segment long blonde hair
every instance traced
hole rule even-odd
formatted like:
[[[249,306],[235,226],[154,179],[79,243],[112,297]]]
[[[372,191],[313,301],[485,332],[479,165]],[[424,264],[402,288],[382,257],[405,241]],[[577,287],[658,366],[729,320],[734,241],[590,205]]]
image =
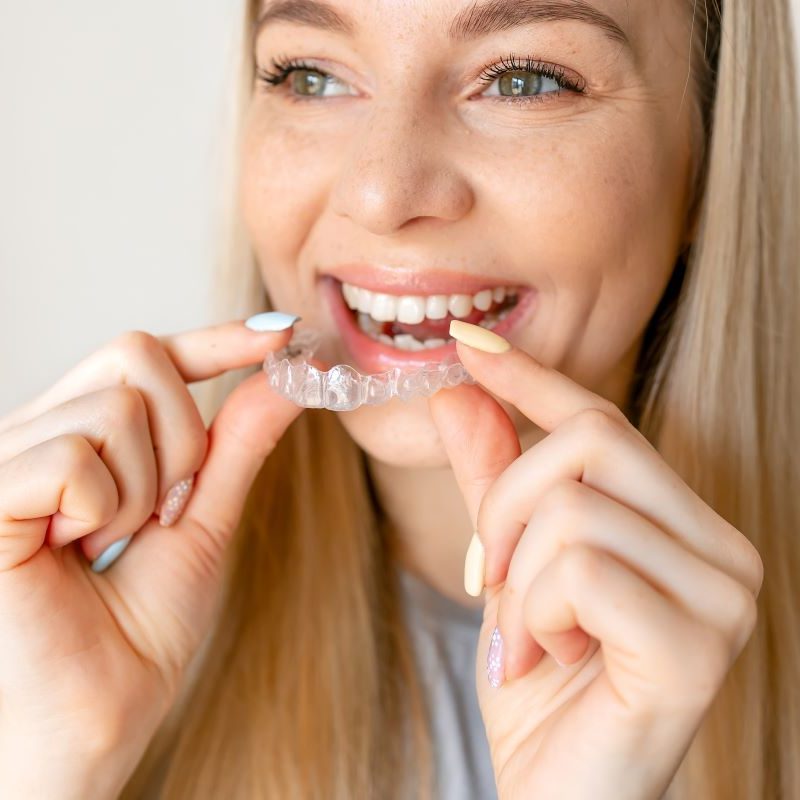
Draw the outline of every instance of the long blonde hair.
[[[791,582],[800,575],[800,384],[794,353],[800,334],[800,146],[790,14],[785,0],[731,0],[708,9],[705,1],[692,9],[692,73],[686,96],[694,108],[695,239],[677,258],[673,277],[648,327],[632,391],[632,419],[704,501],[749,537],[763,557],[766,577],[759,601],[759,623],[690,747],[673,783],[678,797],[723,800],[800,797],[800,592]],[[218,798],[424,798],[435,790],[427,714],[391,567],[395,545],[384,526],[362,454],[330,412],[302,413],[265,463],[252,488],[228,557],[219,617],[179,700],[123,794],[136,799],[158,785],[167,800]],[[220,261],[219,320],[241,317],[270,306],[234,203],[224,218],[227,246]],[[249,0],[239,49],[239,91],[234,97],[229,198],[234,196],[243,111],[253,86],[250,38],[259,3]],[[211,382],[201,407],[208,422],[229,388],[250,369]]]

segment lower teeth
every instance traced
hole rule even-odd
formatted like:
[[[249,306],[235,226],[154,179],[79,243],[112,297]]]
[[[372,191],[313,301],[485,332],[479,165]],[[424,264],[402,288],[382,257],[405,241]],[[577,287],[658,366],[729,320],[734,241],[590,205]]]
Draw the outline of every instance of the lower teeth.
[[[372,339],[388,346],[407,351],[417,351],[441,347],[454,341],[452,337],[442,338],[432,338],[425,340],[419,340],[411,334],[405,333],[391,336],[382,332],[384,323],[373,320],[369,314],[362,312],[356,312],[357,321],[360,329]],[[513,306],[504,309],[498,313],[489,314],[478,322],[479,326],[489,329],[493,328],[496,324],[505,318]]]

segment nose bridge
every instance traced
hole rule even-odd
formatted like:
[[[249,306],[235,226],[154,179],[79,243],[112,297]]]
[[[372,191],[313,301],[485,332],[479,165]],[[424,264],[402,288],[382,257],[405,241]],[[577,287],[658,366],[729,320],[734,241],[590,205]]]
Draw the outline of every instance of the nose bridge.
[[[424,216],[454,221],[464,215],[472,204],[471,190],[464,176],[459,173],[447,148],[441,120],[434,108],[427,108],[419,98],[404,96],[398,91],[391,97],[373,101],[374,107],[362,119],[350,145],[349,157],[343,160],[333,193],[333,206],[335,211],[375,233],[390,233],[412,219]]]

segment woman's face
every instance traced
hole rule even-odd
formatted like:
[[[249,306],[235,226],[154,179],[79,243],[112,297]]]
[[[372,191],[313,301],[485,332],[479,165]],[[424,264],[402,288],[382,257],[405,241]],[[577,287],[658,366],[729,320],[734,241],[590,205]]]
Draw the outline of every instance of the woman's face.
[[[245,223],[275,308],[297,313],[323,334],[328,352],[367,373],[444,356],[454,345],[443,342],[452,315],[487,324],[542,361],[622,405],[625,401],[643,329],[658,303],[686,234],[690,171],[689,13],[680,2],[613,0],[476,0],[275,0],[264,4],[254,52],[258,73],[247,120],[240,191]],[[340,415],[349,433],[372,457],[398,465],[444,465],[446,461],[423,399],[363,407]],[[534,426],[510,411],[523,442]],[[516,303],[502,298],[502,289],[517,288]]]

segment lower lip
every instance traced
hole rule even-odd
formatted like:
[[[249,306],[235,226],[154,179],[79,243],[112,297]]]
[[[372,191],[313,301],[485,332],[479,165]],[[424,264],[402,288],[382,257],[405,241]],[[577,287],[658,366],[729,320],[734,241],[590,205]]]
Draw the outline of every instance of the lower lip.
[[[334,320],[341,332],[343,340],[357,367],[366,372],[380,372],[396,367],[412,367],[421,366],[432,361],[436,362],[441,361],[455,353],[456,345],[455,340],[438,348],[427,348],[421,351],[407,351],[387,345],[373,339],[361,330],[351,310],[345,303],[340,282],[329,276],[322,276],[322,292],[330,304]],[[491,329],[499,335],[505,336],[522,320],[530,308],[537,293],[534,289],[520,288],[517,303],[505,318],[501,320]]]

